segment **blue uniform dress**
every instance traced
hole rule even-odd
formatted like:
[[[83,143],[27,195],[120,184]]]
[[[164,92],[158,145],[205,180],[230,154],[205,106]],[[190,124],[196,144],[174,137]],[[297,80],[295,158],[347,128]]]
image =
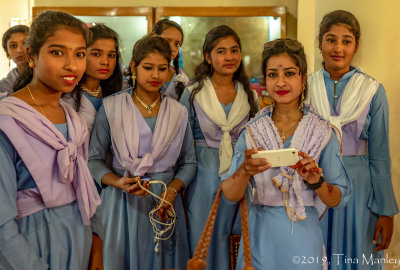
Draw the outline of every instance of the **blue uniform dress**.
[[[185,217],[181,198],[179,192],[175,200],[176,224],[174,233],[171,238],[160,242],[158,254],[155,252],[154,233],[148,215],[151,210],[156,207],[157,203],[150,194],[146,198],[128,194],[119,189],[102,184],[101,180],[106,173],[112,172],[119,176],[124,176],[124,171],[114,167],[108,168],[104,163],[107,151],[110,150],[114,159],[116,159],[110,138],[110,128],[103,105],[101,106],[96,118],[91,137],[89,153],[89,166],[92,176],[103,189],[101,194],[103,215],[103,221],[105,232],[105,239],[103,243],[104,269],[149,269],[159,270],[166,268],[186,269],[189,252]],[[185,134],[180,155],[177,162],[176,173],[172,167],[169,171],[147,174],[145,176],[155,180],[160,180],[168,184],[174,178],[180,178],[187,187],[195,172],[196,162],[192,135],[189,124]],[[158,117],[143,117],[153,133]],[[162,192],[162,185],[154,183],[151,187],[152,192],[160,196]]]
[[[285,206],[271,206],[255,204],[248,202],[248,216],[250,240],[253,267],[258,270],[271,269],[303,269],[307,270],[318,269],[322,269],[324,263],[328,263],[323,253],[323,237],[319,222],[319,216],[315,207],[311,206],[305,206],[307,218],[301,221],[293,222],[288,218]],[[340,155],[340,146],[333,132],[330,140],[321,153],[319,161],[319,166],[323,169],[325,180],[329,183],[337,186],[341,192],[341,200],[337,208],[343,207],[349,199],[350,194],[350,190],[344,167]],[[245,136],[245,132],[242,132],[236,144],[230,170],[221,178],[224,180],[231,176],[240,166],[244,160],[244,153],[247,148]],[[237,269],[241,269],[244,267],[243,246],[241,243],[239,251]],[[292,139],[292,135],[284,144],[284,148],[289,148]],[[225,208],[230,209],[232,204],[224,197]],[[248,191],[247,195],[248,201],[250,196]],[[264,115],[262,114],[255,119]]]
[[[372,242],[375,225],[380,214],[390,216],[399,213],[391,182],[391,167],[388,136],[388,104],[384,88],[381,83],[373,98],[359,139],[368,141],[367,155],[343,156],[344,164],[353,188],[351,198],[345,209],[330,209],[321,221],[324,233],[328,256],[331,256],[331,269],[384,269],[383,263],[373,264],[371,258],[383,258],[384,252],[373,253],[374,246]],[[349,80],[355,73],[360,71],[353,68],[336,82],[336,104]],[[329,74],[324,68],[324,80],[329,102],[333,109],[334,97],[334,83]],[[340,109],[337,105],[335,110]]]
[[[0,131],[0,249],[0,268],[5,270],[12,269],[87,269],[89,260],[92,242],[92,231],[103,238],[101,219],[98,210],[91,220],[92,228],[83,225],[78,205],[76,201],[64,206],[44,209],[31,215],[18,219],[17,215],[16,196],[18,191],[29,189],[37,187],[26,166],[5,134]],[[56,124],[57,129],[67,138],[67,124]]]
[[[218,189],[221,183],[221,179],[219,176],[219,149],[209,147],[202,145],[195,145],[196,157],[198,165],[196,174],[193,180],[186,190],[184,202],[188,217],[189,240],[191,256],[193,256],[216,195]],[[228,210],[219,210],[207,257],[207,269],[229,269],[229,238],[232,228],[232,219],[227,217],[233,217],[235,210],[235,205]],[[204,136],[201,130],[200,125],[195,110],[191,107],[189,99],[191,93],[186,89],[183,94],[180,101],[188,109],[190,124],[192,128],[194,140],[204,140]],[[234,103],[225,104],[221,104],[227,117],[233,104]],[[233,230],[234,234],[241,234],[240,222],[235,222]]]

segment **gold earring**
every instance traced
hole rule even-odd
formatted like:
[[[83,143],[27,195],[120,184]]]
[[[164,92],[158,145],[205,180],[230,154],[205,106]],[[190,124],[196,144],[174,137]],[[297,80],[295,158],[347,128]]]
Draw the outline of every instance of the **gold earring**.
[[[135,86],[136,79],[136,75],[134,72],[131,77],[132,81],[132,86]]]
[[[28,66],[29,64],[29,66],[32,70],[35,66],[34,62],[30,60]]]
[[[10,60],[11,60],[11,58],[8,54],[7,58]]]

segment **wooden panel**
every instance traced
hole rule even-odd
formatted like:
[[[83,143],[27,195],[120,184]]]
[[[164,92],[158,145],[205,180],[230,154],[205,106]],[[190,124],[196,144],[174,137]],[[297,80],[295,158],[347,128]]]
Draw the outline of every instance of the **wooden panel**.
[[[32,15],[34,19],[41,11],[47,10],[53,10],[62,11],[73,15],[80,16],[146,16],[148,23],[148,33],[150,33],[153,25],[153,8],[149,7],[56,7],[46,6],[48,7],[42,6],[44,7],[32,7]]]

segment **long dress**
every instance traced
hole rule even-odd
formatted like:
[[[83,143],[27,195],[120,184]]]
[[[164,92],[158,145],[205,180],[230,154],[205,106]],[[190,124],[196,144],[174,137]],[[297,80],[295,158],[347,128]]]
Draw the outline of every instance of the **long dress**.
[[[205,139],[202,128],[199,122],[198,111],[192,108],[189,100],[190,96],[189,90],[185,89],[180,101],[187,109],[189,113],[189,119],[195,142],[196,157],[198,164],[196,175],[190,185],[186,188],[184,202],[188,217],[188,228],[191,258],[193,256],[200,238],[210,210],[221,182],[219,171],[220,163],[218,146],[210,146]],[[207,269],[229,269],[229,234],[241,234],[240,219],[232,225],[232,220],[224,217],[227,216],[233,216],[235,212],[234,204],[229,210],[219,211],[213,234],[211,240],[207,257]],[[247,122],[248,116],[231,131],[232,145],[236,142],[239,132],[239,128]],[[220,103],[227,118],[231,110],[233,103],[225,105]],[[218,145],[222,135],[217,136],[213,138]]]
[[[62,206],[43,209],[27,216],[19,217],[20,212],[26,210],[17,204],[17,194],[25,193],[29,196],[29,191],[37,189],[35,181],[25,165],[30,160],[23,160],[4,132],[0,131],[0,249],[0,268],[5,270],[12,269],[87,269],[92,245],[92,233],[96,233],[99,237],[103,239],[103,231],[101,223],[101,216],[98,210],[91,220],[91,226],[83,226],[77,200]],[[68,139],[68,128],[66,123],[54,125],[64,137]],[[31,206],[25,205],[26,209]]]
[[[336,82],[331,79],[329,73],[323,68],[323,82],[329,102],[331,115],[339,115],[343,103],[342,99],[347,85],[354,75],[363,75],[378,87],[370,102],[357,120],[342,126],[343,142],[344,147],[343,160],[352,185],[352,196],[346,207],[342,209],[330,209],[321,221],[323,228],[328,257],[331,262],[331,269],[384,269],[384,263],[374,263],[374,259],[384,258],[384,251],[372,252],[375,246],[372,242],[376,221],[380,215],[391,216],[399,212],[393,190],[391,179],[390,157],[388,135],[388,103],[383,85],[352,66],[351,70]],[[313,84],[309,84],[309,91],[317,91]],[[335,82],[336,84],[336,100],[333,93]],[[336,108],[332,107],[335,99]],[[315,102],[311,100],[313,107]]]
[[[176,198],[174,208],[177,216],[174,234],[169,240],[160,241],[159,251],[155,253],[154,233],[148,215],[150,211],[157,206],[157,201],[150,195],[144,198],[128,194],[119,189],[102,184],[101,180],[106,173],[112,172],[119,176],[123,176],[126,171],[115,163],[116,157],[111,141],[110,126],[103,104],[99,110],[93,128],[89,154],[89,167],[93,177],[103,189],[101,194],[103,215],[103,223],[105,228],[104,253],[104,269],[152,269],[157,270],[167,268],[185,269],[189,255],[185,216],[183,209],[182,200],[179,193]],[[180,178],[188,186],[195,172],[196,164],[192,135],[189,124],[186,129],[175,172],[173,166],[165,171],[160,171],[145,174],[146,177],[156,180],[160,180],[167,184],[174,178]],[[140,129],[151,129],[152,137],[159,117],[143,117],[141,115],[137,118],[142,118],[148,126]],[[105,157],[108,150],[112,153],[114,162],[111,169],[104,164]],[[154,183],[151,187],[151,191],[159,196],[162,192],[162,186]],[[140,136],[140,140],[151,144],[151,139]],[[145,145],[146,150],[151,145]],[[176,102],[175,106],[182,106]],[[122,91],[116,95],[126,92]]]
[[[252,264],[255,269],[323,269],[323,265],[327,263],[323,253],[323,237],[319,222],[319,214],[313,204],[304,204],[306,219],[298,221],[292,221],[288,216],[288,211],[282,201],[282,197],[277,187],[273,185],[270,177],[279,174],[279,168],[271,168],[264,173],[271,174],[265,178],[261,176],[263,183],[263,188],[254,182],[253,178],[254,191],[249,187],[246,192],[248,201],[248,216],[251,252],[252,252]],[[349,199],[350,193],[349,185],[340,155],[340,146],[335,135],[332,135],[320,155],[318,163],[323,170],[325,180],[329,183],[337,186],[341,192],[341,200],[337,208],[343,207]],[[242,132],[235,146],[234,154],[229,172],[222,176],[223,180],[231,176],[243,163],[245,150],[249,148],[246,143],[246,132]],[[239,251],[237,269],[242,269],[244,265],[243,245],[241,243]],[[264,117],[270,117],[271,113],[262,112],[248,124],[251,124]],[[268,202],[263,203],[253,198],[262,193]],[[294,134],[284,143],[283,148],[287,148],[291,146]],[[231,208],[228,200],[224,197],[225,208]],[[308,191],[303,183],[302,191],[304,195]],[[315,198],[315,192],[311,198]]]
[[[8,73],[6,77],[0,80],[0,93],[5,93],[8,95],[12,93],[13,91],[13,86],[15,82],[19,75],[18,70],[19,69],[15,68]]]

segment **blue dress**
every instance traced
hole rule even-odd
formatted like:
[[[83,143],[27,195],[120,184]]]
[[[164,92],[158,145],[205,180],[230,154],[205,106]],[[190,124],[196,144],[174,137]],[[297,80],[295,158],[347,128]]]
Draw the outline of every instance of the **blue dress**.
[[[92,232],[103,238],[101,219],[98,210],[91,220],[91,227],[83,225],[78,205],[76,201],[64,206],[44,209],[31,215],[18,219],[17,214],[16,195],[18,191],[37,187],[32,177],[21,158],[5,134],[0,131],[0,249],[0,269],[68,269],[72,270],[81,269],[87,269],[92,245]],[[56,124],[57,129],[67,138],[67,124]]]
[[[248,219],[249,225],[250,243],[252,255],[252,264],[255,269],[303,269],[307,270],[322,269],[327,260],[323,253],[323,238],[321,229],[319,223],[319,216],[315,207],[311,206],[305,206],[307,219],[293,223],[288,217],[284,206],[271,206],[255,204],[248,202]],[[319,165],[323,170],[326,181],[338,187],[341,192],[341,200],[339,204],[336,208],[340,208],[344,206],[350,197],[350,190],[344,167],[340,155],[340,146],[334,133],[328,143],[322,151],[319,160]],[[247,148],[245,138],[245,132],[242,132],[236,144],[230,170],[221,178],[224,180],[231,176],[240,166],[244,160],[244,153]],[[239,251],[237,269],[241,269],[244,267],[243,246],[241,242]],[[232,204],[223,196],[225,204],[224,208],[230,209]],[[291,136],[284,144],[285,149],[289,147],[292,139]],[[256,119],[265,115],[261,114]],[[247,198],[249,198],[249,192],[247,192]]]
[[[381,83],[372,100],[359,140],[364,140],[368,142],[368,155],[361,155],[343,156],[343,161],[353,188],[351,199],[344,209],[330,209],[321,221],[328,255],[331,261],[331,269],[384,269],[384,263],[372,264],[371,258],[384,258],[384,252],[373,252],[375,246],[372,242],[376,221],[380,215],[390,216],[399,213],[391,181],[391,167],[388,136],[388,104],[384,88]],[[355,73],[360,71],[352,67],[350,71],[337,81],[336,88],[336,94],[339,99],[348,82]],[[334,97],[334,83],[329,74],[324,68],[324,80],[329,102],[333,109]],[[340,105],[336,105],[335,111],[340,110]],[[335,104],[339,104],[336,99]]]
[[[105,232],[105,238],[103,244],[104,269],[149,269],[159,270],[165,268],[186,269],[189,252],[185,217],[181,198],[179,192],[175,200],[176,224],[174,233],[171,238],[160,242],[159,252],[155,252],[154,233],[148,215],[151,210],[158,204],[150,194],[145,198],[128,194],[120,189],[102,184],[101,180],[106,173],[112,172],[119,176],[124,176],[124,171],[113,167],[109,169],[104,163],[107,151],[111,151],[113,158],[115,158],[114,150],[110,140],[110,128],[103,105],[101,106],[95,120],[90,143],[89,156],[89,166],[92,176],[103,189],[101,195],[102,203],[103,221]],[[174,178],[180,178],[187,187],[196,170],[196,162],[192,134],[188,124],[180,155],[177,162],[176,173],[172,167],[169,171],[147,174],[145,176],[155,180],[160,180],[167,184]],[[143,117],[153,133],[158,117]],[[154,183],[151,187],[151,191],[159,196],[162,192],[162,186]]]
[[[196,174],[190,185],[186,189],[184,202],[188,217],[188,227],[190,248],[191,258],[193,256],[216,195],[218,189],[221,183],[221,179],[219,176],[219,149],[209,147],[202,145],[195,145],[196,157],[198,165]],[[207,257],[207,269],[229,269],[229,238],[232,228],[232,218],[225,218],[234,216],[235,210],[235,204],[228,209],[220,210],[219,209],[213,235],[211,240]],[[189,113],[189,120],[192,128],[194,140],[204,140],[204,136],[201,130],[200,125],[195,110],[191,107],[189,99],[191,93],[186,89],[183,94],[180,101],[187,109]],[[234,224],[232,233],[237,234],[241,234],[240,221]],[[225,105],[221,103],[225,113],[228,116],[233,103]]]

